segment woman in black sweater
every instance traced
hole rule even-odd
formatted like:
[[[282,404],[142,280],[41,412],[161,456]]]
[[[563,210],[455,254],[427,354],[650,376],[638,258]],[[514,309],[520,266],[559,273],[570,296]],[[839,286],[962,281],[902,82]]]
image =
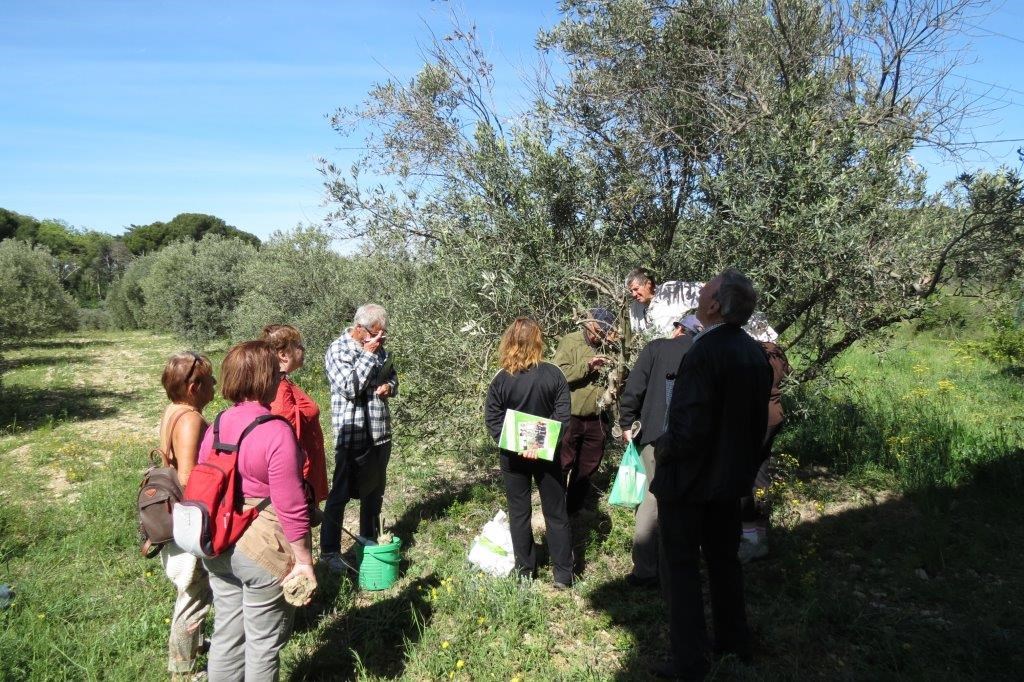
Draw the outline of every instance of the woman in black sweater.
[[[531,524],[531,481],[536,481],[540,494],[556,588],[565,589],[572,584],[572,555],[569,523],[566,508],[565,487],[556,456],[553,462],[538,459],[534,451],[515,452],[499,449],[499,459],[506,490],[511,534],[517,571],[521,576],[536,577],[536,554]],[[570,419],[570,391],[564,376],[557,366],[542,361],[543,346],[541,329],[534,319],[520,316],[504,332],[499,349],[501,367],[489,386],[485,410],[486,423],[496,443],[499,439],[507,409],[562,422],[563,431]]]

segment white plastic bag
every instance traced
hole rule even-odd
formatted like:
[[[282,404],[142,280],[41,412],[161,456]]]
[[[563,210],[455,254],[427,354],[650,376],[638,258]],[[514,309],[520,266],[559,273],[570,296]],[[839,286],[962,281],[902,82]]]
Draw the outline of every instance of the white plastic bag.
[[[469,562],[487,574],[498,577],[506,576],[513,571],[515,564],[510,530],[506,514],[503,510],[499,510],[491,521],[487,522],[472,544],[468,557]]]

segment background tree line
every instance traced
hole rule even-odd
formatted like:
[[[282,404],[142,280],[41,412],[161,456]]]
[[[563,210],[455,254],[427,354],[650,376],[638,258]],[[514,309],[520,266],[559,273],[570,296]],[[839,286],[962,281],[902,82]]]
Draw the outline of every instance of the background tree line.
[[[180,214],[167,223],[157,222],[147,225],[132,225],[120,236],[75,228],[60,220],[41,220],[0,207],[0,347],[27,338],[80,327],[137,326],[136,321],[126,322],[122,295],[124,275],[138,261],[168,245],[197,240],[213,235],[236,240],[249,250],[260,243],[256,237],[227,224],[215,216],[193,213]],[[175,328],[162,322],[153,328],[169,329]]]
[[[118,279],[133,259],[178,241],[202,239],[207,233],[236,238],[250,244],[259,245],[259,238],[227,224],[220,218],[206,214],[190,213],[179,214],[167,223],[158,221],[147,225],[131,225],[120,237],[98,231],[77,229],[58,219],[41,220],[0,207],[0,240],[15,239],[46,249],[54,259],[54,266],[58,279],[64,288],[81,306],[96,307],[106,296],[112,283]]]

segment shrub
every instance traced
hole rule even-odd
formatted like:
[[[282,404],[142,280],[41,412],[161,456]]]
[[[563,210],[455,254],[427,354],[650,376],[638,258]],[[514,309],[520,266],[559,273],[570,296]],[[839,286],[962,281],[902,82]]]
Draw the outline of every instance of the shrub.
[[[121,278],[112,285],[106,298],[105,306],[110,315],[111,325],[116,328],[129,330],[138,329],[145,327],[144,311],[145,307],[145,297],[142,289],[141,282],[149,273],[157,254],[151,254],[134,260],[125,271]]]
[[[302,334],[307,350],[307,363],[320,364],[327,346],[348,323],[359,305],[375,298],[365,276],[369,264],[363,259],[345,258],[331,249],[331,236],[316,228],[298,228],[293,231],[275,234],[254,257],[247,261],[240,273],[239,280],[244,291],[231,320],[231,336],[237,340],[256,338],[265,325],[272,323],[293,324]],[[378,301],[387,306],[387,301]]]
[[[83,331],[88,330],[108,330],[112,328],[111,317],[107,310],[102,308],[84,308],[79,311],[78,329]]]
[[[19,240],[9,239],[0,243],[0,339],[7,341],[24,337],[36,336],[62,330],[74,330],[77,324],[77,310],[74,302],[62,287],[54,267],[54,261],[48,250],[43,247],[33,247]]]
[[[488,385],[497,370],[497,347],[500,336],[517,315],[534,315],[542,327],[549,358],[561,335],[575,329],[574,314],[591,301],[560,258],[551,257],[542,228],[531,225],[523,229],[524,239],[531,239],[530,247],[522,250],[509,240],[497,237],[485,240],[459,239],[439,246],[427,259],[389,259],[386,266],[372,274],[391,292],[387,304],[393,316],[389,342],[402,378],[402,399],[393,403],[397,435],[412,437],[417,447],[465,450],[473,442],[488,442],[483,425],[483,404]]]
[[[794,452],[803,464],[823,464],[842,473],[876,471],[886,471],[904,492],[917,492],[939,488],[952,488],[968,482],[979,467],[998,461],[1014,451],[1019,435],[1007,430],[982,428],[965,421],[962,415],[945,404],[944,387],[940,381],[937,394],[915,391],[903,395],[893,386],[847,386],[842,393],[802,395],[802,403],[809,418],[793,418],[780,437],[779,448]]]
[[[971,324],[979,323],[978,315],[973,313],[969,301],[961,297],[945,293],[940,291],[935,295],[916,322],[916,330],[921,331],[934,331],[937,335],[945,337],[954,337],[959,335]]]
[[[1003,316],[996,319],[993,324],[994,333],[981,342],[981,349],[984,354],[995,362],[1003,364],[1015,369],[1024,368],[1024,328],[1011,317]]]
[[[144,300],[143,315],[144,326],[155,330],[172,332],[198,347],[210,341],[227,335],[236,303],[244,292],[240,276],[245,265],[256,253],[254,246],[237,239],[208,235],[198,242],[182,242],[165,247],[155,255],[149,273],[141,279],[140,284]]]

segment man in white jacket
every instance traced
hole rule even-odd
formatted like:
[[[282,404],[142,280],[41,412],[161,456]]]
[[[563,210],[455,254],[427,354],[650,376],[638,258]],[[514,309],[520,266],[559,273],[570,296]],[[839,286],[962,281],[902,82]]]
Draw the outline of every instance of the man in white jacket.
[[[630,324],[633,331],[640,333],[649,339],[670,337],[674,330],[673,324],[689,311],[696,308],[698,294],[704,283],[696,282],[668,281],[658,285],[651,272],[644,268],[637,268],[630,272],[626,279],[626,286],[633,300],[630,304]]]

